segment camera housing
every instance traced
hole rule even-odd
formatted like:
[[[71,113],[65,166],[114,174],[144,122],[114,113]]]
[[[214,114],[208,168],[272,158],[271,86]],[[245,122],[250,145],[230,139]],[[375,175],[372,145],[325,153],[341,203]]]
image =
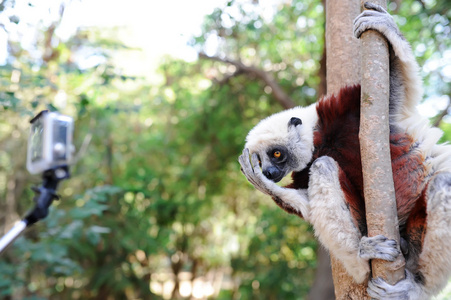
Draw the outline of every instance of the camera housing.
[[[31,125],[28,142],[27,161],[27,168],[30,173],[35,174],[43,172],[59,166],[66,166],[71,162],[74,149],[72,142],[73,132],[73,118],[54,112],[43,111],[30,121]]]

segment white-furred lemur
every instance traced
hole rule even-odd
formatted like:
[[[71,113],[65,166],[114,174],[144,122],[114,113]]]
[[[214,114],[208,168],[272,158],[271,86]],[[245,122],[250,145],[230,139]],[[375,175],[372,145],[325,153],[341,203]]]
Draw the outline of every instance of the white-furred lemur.
[[[249,132],[243,153],[239,158],[242,172],[257,189],[271,197],[285,211],[298,215],[312,224],[316,235],[322,244],[338,259],[357,283],[366,281],[370,274],[369,259],[395,260],[399,253],[396,242],[383,236],[367,237],[360,149],[358,136],[360,117],[360,85],[341,88],[337,95],[328,96],[307,107],[298,107],[275,114],[263,120]],[[376,277],[368,282],[368,294],[377,299],[426,299],[436,294],[446,285],[451,269],[451,146],[437,143],[443,132],[429,125],[429,121],[417,113],[416,106],[422,97],[422,82],[419,76],[419,69],[409,45],[400,32],[393,19],[382,7],[365,2],[366,10],[354,20],[354,33],[357,38],[366,30],[376,30],[388,39],[390,51],[390,91],[389,102],[390,148],[401,240],[401,248],[406,260],[406,278],[393,286]],[[282,187],[275,183],[291,172],[293,181],[289,186]]]

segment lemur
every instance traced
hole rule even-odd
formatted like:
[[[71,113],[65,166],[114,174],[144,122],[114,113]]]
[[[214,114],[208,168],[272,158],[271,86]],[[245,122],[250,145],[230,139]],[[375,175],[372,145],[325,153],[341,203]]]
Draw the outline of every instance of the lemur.
[[[316,235],[321,243],[341,261],[347,271],[358,284],[369,279],[370,271],[369,259],[395,260],[399,253],[397,243],[382,236],[367,237],[360,149],[358,136],[360,116],[360,85],[343,87],[338,94],[324,97],[315,104],[305,107],[298,107],[275,114],[261,121],[248,134],[243,152],[239,159],[242,171],[248,180],[260,191],[272,197],[276,204],[289,213],[296,214],[312,224]],[[378,278],[371,279],[368,284],[368,295],[377,299],[426,299],[438,293],[446,284],[451,271],[451,146],[437,143],[442,134],[440,129],[431,127],[427,119],[419,115],[415,107],[422,98],[422,82],[419,76],[419,68],[409,44],[401,34],[392,17],[382,7],[365,2],[365,10],[354,20],[354,35],[358,39],[365,30],[376,30],[388,40],[390,52],[390,90],[389,103],[390,149],[401,238],[401,248],[406,260],[406,278],[393,286]],[[293,182],[285,187],[275,184],[291,171]]]

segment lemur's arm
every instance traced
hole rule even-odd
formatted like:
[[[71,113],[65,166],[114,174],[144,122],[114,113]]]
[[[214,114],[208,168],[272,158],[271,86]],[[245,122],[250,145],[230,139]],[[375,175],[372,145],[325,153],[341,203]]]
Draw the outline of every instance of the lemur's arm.
[[[410,45],[406,40],[395,23],[392,16],[384,9],[380,6],[367,2],[363,5],[368,9],[361,13],[354,21],[354,34],[358,39],[364,31],[375,30],[382,34],[388,40],[390,47],[390,123],[396,122],[398,124],[415,113],[416,106],[421,100],[423,95],[422,82],[419,72],[419,67],[412,52]]]
[[[340,184],[339,175],[340,166],[331,158],[327,156],[322,156],[314,161],[310,170],[310,176],[308,192],[311,207],[310,220],[315,230],[315,234],[324,246],[340,260],[347,271],[354,279],[357,283],[361,283],[369,277],[370,269],[368,261],[375,258],[393,261],[399,254],[395,240],[389,240],[383,236],[367,237],[362,237],[360,232],[353,222],[351,214],[345,200],[344,194]]]
[[[309,203],[307,195],[307,190],[299,190],[287,188],[283,188],[267,178],[263,175],[259,163],[258,155],[255,153],[250,157],[249,151],[247,148],[243,150],[243,154],[239,158],[239,162],[241,166],[241,170],[251,184],[252,183],[259,191],[272,197],[275,202],[283,209],[290,213],[296,214],[308,221],[310,208],[309,207]]]

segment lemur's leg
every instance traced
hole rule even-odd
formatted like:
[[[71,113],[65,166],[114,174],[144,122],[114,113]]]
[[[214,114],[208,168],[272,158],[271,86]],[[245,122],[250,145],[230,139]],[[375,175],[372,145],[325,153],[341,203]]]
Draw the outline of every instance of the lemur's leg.
[[[290,213],[296,214],[308,221],[309,215],[309,202],[306,190],[299,190],[281,187],[263,175],[259,163],[257,154],[255,153],[250,157],[249,151],[247,148],[243,150],[243,154],[239,158],[239,162],[241,166],[241,170],[251,184],[252,184],[260,191],[272,197],[277,204],[285,210]]]
[[[385,36],[391,46],[390,53],[390,111],[391,121],[399,122],[415,113],[415,106],[419,103],[423,96],[422,81],[419,75],[419,67],[412,52],[411,47],[400,32],[391,15],[380,6],[368,2],[363,5],[368,9],[361,13],[354,21],[354,34],[358,39],[364,31],[371,30],[375,30]]]
[[[419,258],[419,271],[424,277],[424,289],[428,294],[433,295],[439,292],[447,283],[448,278],[451,274],[451,245],[450,247],[451,236],[451,173],[438,173],[431,181],[428,186],[427,195],[427,211],[426,232],[423,243],[422,251]]]
[[[370,271],[368,260],[376,258],[393,261],[399,254],[397,247],[396,242],[388,239],[382,236],[368,237],[362,237],[358,229],[353,222],[351,214],[346,204],[344,195],[339,182],[339,166],[331,157],[323,156],[314,161],[310,170],[310,175],[308,193],[310,201],[310,221],[313,225],[316,234],[321,242],[326,248],[331,250],[334,254],[343,264],[348,273],[352,276],[356,282],[360,283],[367,279]]]
[[[449,244],[451,237],[451,173],[439,173],[429,183],[426,195],[427,201],[427,225],[422,248],[419,259],[418,266],[419,275],[417,278],[406,270],[406,279],[401,281],[394,286],[388,284],[380,278],[373,279],[369,284],[368,288],[368,292],[371,297],[378,299],[427,299],[436,294],[446,285],[451,274],[451,248]]]

